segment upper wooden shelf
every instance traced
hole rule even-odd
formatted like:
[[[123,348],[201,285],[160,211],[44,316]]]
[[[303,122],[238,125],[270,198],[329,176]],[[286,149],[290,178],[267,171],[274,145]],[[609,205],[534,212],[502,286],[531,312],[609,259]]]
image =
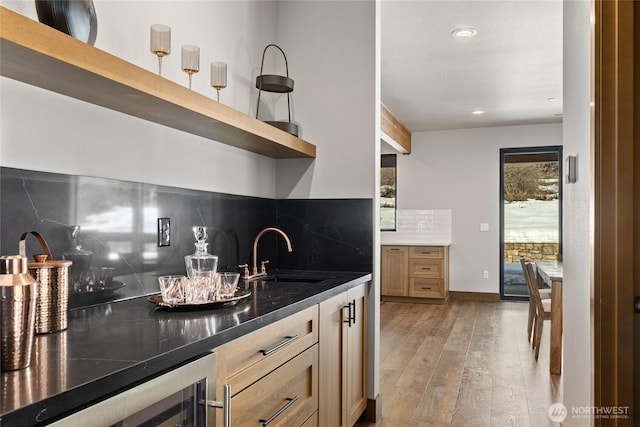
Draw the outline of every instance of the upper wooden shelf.
[[[316,158],[316,146],[310,143],[141,68],[4,7],[0,7],[0,71],[1,75],[94,104],[273,158]]]

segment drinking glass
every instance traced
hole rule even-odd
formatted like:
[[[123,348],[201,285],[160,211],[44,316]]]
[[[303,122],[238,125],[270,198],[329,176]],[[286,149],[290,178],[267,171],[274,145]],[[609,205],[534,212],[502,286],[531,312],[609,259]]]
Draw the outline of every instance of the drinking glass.
[[[217,294],[219,299],[225,299],[232,298],[236,291],[240,276],[240,273],[234,272],[219,272],[218,275],[218,285]]]
[[[170,304],[178,304],[187,302],[186,293],[187,295],[188,281],[187,276],[180,275],[167,275],[158,277],[159,285],[161,291],[163,302]]]
[[[162,58],[170,54],[171,50],[171,28],[162,24],[153,24],[150,28],[150,46],[151,52],[158,56],[159,66],[159,70],[158,74],[162,76]]]

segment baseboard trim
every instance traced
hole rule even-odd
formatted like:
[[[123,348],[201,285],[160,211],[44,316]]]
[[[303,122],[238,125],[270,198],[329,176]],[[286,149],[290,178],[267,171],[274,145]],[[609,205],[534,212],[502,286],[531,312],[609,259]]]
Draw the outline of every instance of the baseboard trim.
[[[409,303],[428,304],[438,304],[443,305],[448,303],[449,297],[445,299],[423,298],[414,297],[392,296],[384,296],[384,294],[381,298],[382,301],[395,302]]]
[[[453,291],[449,291],[452,300],[480,301],[483,302],[501,302],[500,293],[471,292]]]

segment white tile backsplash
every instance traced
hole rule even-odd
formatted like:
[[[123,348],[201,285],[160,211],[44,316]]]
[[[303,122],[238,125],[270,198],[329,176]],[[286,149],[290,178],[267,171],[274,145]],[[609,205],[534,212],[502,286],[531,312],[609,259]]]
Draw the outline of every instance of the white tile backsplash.
[[[392,244],[439,245],[450,245],[452,238],[452,211],[448,209],[432,210],[402,210],[398,209],[396,213],[396,231],[381,231],[381,244],[386,245]]]

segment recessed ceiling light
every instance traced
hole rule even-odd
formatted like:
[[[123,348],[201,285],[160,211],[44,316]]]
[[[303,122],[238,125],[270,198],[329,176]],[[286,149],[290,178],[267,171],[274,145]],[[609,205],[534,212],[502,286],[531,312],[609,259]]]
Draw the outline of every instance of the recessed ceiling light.
[[[471,114],[476,115],[481,115],[485,113],[485,111],[481,109],[477,109],[471,112],[473,113]]]
[[[473,28],[469,27],[463,27],[465,28],[460,28],[456,29],[451,32],[451,35],[458,38],[469,38],[473,37],[477,34],[477,30]]]

